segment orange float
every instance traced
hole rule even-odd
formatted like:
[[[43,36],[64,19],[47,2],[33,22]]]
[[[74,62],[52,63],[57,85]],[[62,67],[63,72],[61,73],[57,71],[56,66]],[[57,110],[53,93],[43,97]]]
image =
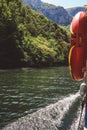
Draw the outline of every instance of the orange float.
[[[78,81],[83,79],[84,75],[83,69],[86,67],[87,53],[87,13],[83,12],[80,12],[76,14],[73,19],[70,27],[71,36],[70,39],[70,44],[69,59],[69,65],[71,74],[73,78],[74,79]]]

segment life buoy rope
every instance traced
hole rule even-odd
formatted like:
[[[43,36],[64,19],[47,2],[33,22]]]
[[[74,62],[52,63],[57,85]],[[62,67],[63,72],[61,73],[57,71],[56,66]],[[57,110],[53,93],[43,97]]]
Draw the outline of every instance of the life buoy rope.
[[[70,50],[68,59],[69,65],[70,74],[72,78],[74,78],[72,72],[71,62],[71,58],[72,52],[75,46],[76,45],[73,45]]]

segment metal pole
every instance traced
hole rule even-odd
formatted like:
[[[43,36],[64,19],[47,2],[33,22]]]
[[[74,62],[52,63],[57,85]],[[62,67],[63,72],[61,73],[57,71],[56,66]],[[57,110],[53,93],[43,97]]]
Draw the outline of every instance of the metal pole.
[[[87,14],[87,5],[84,5],[85,11]]]
[[[86,102],[87,98],[87,59],[86,61],[86,65],[82,70],[84,73],[84,81],[86,85],[84,96],[82,99],[81,107],[80,120],[79,118],[78,130],[80,130],[81,125],[81,121],[83,110],[84,106],[85,108],[85,120],[84,118],[85,122],[85,125],[87,125],[86,117],[87,113],[86,114],[87,104],[87,100]]]
[[[85,92],[86,90],[85,94],[86,92],[85,99],[85,120],[84,118],[85,122],[85,127],[87,127],[87,59],[86,61],[86,65],[84,73],[84,80],[86,84],[86,89]],[[87,4],[86,6],[86,13],[87,11]]]

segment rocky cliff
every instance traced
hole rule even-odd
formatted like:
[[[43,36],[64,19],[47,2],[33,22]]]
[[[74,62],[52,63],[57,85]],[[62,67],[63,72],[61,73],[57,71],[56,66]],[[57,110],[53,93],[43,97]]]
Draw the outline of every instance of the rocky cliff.
[[[71,20],[72,20],[72,16],[69,14],[68,13],[63,7],[51,5],[51,4],[44,3],[40,0],[31,0],[33,1],[29,0],[23,0],[24,3],[27,4],[33,9],[41,13],[42,13],[51,20],[56,22],[57,23],[62,25],[66,25],[70,24]]]
[[[66,25],[70,24],[70,23],[72,19],[72,18],[63,7],[59,6],[57,7],[50,7],[46,9],[41,9],[40,12],[41,12],[47,17],[51,20],[57,23],[62,25]]]
[[[33,9],[39,12],[44,14],[46,17],[55,22],[62,25],[69,25],[70,24],[72,19],[74,15],[80,11],[84,11],[84,7],[76,7],[65,9],[63,7],[59,6],[51,5],[53,4],[44,3],[40,0],[23,0],[24,3],[27,4]]]

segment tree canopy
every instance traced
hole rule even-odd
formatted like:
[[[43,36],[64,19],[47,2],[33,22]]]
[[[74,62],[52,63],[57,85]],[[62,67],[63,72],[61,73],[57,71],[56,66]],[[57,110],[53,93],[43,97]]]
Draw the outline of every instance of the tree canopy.
[[[69,41],[69,37],[67,33],[66,29],[53,22],[49,20],[43,15],[32,10],[28,5],[24,5],[21,0],[0,0],[0,68],[9,68],[27,66],[46,66],[63,64],[67,64],[68,46]]]

